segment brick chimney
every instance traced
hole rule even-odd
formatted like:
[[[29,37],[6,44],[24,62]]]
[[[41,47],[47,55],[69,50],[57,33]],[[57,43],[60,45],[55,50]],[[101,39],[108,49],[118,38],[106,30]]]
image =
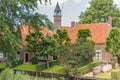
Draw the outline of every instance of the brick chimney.
[[[72,21],[71,23],[71,27],[72,29],[75,25],[76,24],[75,21]]]
[[[110,16],[108,16],[108,22],[107,22],[110,26],[111,28],[112,26],[112,17]]]

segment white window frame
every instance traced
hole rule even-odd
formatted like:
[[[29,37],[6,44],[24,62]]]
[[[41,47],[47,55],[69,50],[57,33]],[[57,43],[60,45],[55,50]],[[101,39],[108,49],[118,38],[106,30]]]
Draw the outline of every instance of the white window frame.
[[[96,52],[96,57],[95,55],[96,60],[101,60],[102,58],[102,51],[99,49],[97,49]]]
[[[4,57],[3,53],[0,53],[0,59],[4,58]]]

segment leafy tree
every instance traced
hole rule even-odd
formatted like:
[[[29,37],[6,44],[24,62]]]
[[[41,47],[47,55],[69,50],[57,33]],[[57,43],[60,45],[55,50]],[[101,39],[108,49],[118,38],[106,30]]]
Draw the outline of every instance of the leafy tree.
[[[10,67],[14,66],[13,63],[16,64],[18,63],[16,61],[18,60],[16,56],[16,54],[20,49],[21,48],[20,41],[16,39],[18,38],[14,35],[13,34],[10,30],[11,29],[7,26],[9,25],[7,25],[3,22],[0,21],[0,52],[5,54],[3,55],[7,57],[7,65]]]
[[[36,53],[40,52],[41,45],[40,45],[42,40],[44,39],[44,36],[41,32],[37,31],[35,32],[33,32],[29,34],[26,38],[27,44],[27,51],[31,53],[34,53],[34,57],[35,56],[39,55]]]
[[[106,44],[106,48],[105,46],[106,51],[112,54],[113,55],[120,55],[119,51],[120,45],[120,29],[115,27],[116,28],[112,28],[110,32],[108,38],[107,36]]]
[[[39,55],[44,57],[48,57],[49,55],[52,56],[56,56],[56,52],[55,54],[56,48],[56,42],[52,36],[48,35],[46,35],[43,40],[42,40],[40,45],[41,47],[40,46],[40,51]],[[49,61],[47,59],[47,67],[49,70]]]
[[[20,45],[20,41],[19,41],[21,38],[20,29],[19,27],[17,31],[15,31],[18,26],[22,24],[26,24],[31,25],[32,23],[32,25],[35,29],[42,24],[50,23],[46,25],[51,26],[52,24],[45,15],[40,15],[42,14],[35,13],[36,8],[37,10],[38,2],[42,3],[42,1],[46,3],[45,4],[48,2],[50,2],[50,0],[31,0],[33,1],[29,0],[25,1],[27,0],[0,0],[0,33],[2,38],[0,38],[0,46],[3,46],[1,47],[0,48],[1,52],[3,52],[6,56],[8,60],[8,63],[9,61],[11,65],[11,60],[12,60],[16,59],[16,55],[17,51],[19,51],[21,47],[22,46],[18,46]],[[39,24],[38,22],[39,20]]]
[[[90,30],[88,29],[81,29],[79,30],[78,31],[77,38],[80,39],[82,39],[86,41],[87,39],[88,38],[92,36]]]
[[[112,26],[115,27],[115,26],[119,27],[120,23],[119,24],[120,20],[120,9],[117,8],[116,5],[113,4],[113,0],[91,0],[90,5],[89,9],[88,7],[86,11],[81,13],[80,18],[79,16],[80,20],[79,23],[83,23],[81,24],[87,23],[91,23],[106,22],[108,20],[108,16],[112,16],[113,20],[113,22]]]
[[[107,36],[106,44],[106,48],[105,46],[106,51],[113,55],[114,56],[118,56],[119,58],[120,54],[120,29],[115,27],[116,28],[112,28],[110,32],[108,38]],[[120,65],[119,61],[118,62]],[[115,60],[114,61],[115,63]],[[114,64],[113,63],[113,65],[114,65]]]
[[[94,51],[95,43],[95,42],[91,40],[87,39],[90,37],[92,37],[91,32],[89,29],[82,29],[78,30],[78,31],[76,44],[79,45],[80,49],[80,54],[79,54],[81,57],[81,59],[79,60],[82,66],[83,65],[87,64],[86,63],[90,63],[91,62],[93,57],[95,54],[95,49]],[[82,45],[82,46],[81,47],[81,45]],[[88,57],[89,57],[89,58],[88,59]],[[81,63],[81,61],[82,61],[82,62]],[[85,63],[85,64],[84,64],[84,63]]]
[[[88,37],[92,36],[91,35],[91,33],[89,29],[82,29],[78,31],[78,37],[77,42],[73,44],[63,45],[60,46],[57,53],[58,53],[59,57],[58,55],[58,61],[61,63],[59,64],[66,65],[67,69],[69,75],[75,75],[76,71],[77,68],[81,66],[85,65],[91,62],[94,55],[95,55],[95,51],[94,49],[95,43],[92,41],[88,40]]]
[[[71,40],[68,35],[68,32],[66,30],[62,30],[58,29],[56,33],[55,35],[54,33],[54,37],[57,42],[58,45],[62,45],[70,43],[70,39]]]

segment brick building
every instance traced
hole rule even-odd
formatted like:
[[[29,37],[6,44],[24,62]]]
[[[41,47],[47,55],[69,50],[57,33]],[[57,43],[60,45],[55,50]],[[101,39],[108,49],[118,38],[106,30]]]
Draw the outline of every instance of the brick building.
[[[101,23],[89,24],[77,24],[73,21],[71,22],[71,26],[61,26],[61,18],[62,20],[61,10],[59,5],[57,2],[57,4],[54,11],[54,31],[52,31],[47,28],[43,27],[41,31],[44,35],[49,34],[54,34],[57,29],[64,29],[68,31],[69,36],[71,39],[71,43],[75,43],[76,42],[77,34],[78,30],[81,29],[89,29],[91,31],[92,35],[91,39],[90,37],[89,39],[94,41],[96,44],[95,49],[96,47],[96,54],[94,58],[94,60],[99,60],[105,62],[109,62],[112,57],[112,55],[111,55],[105,51],[105,47],[106,39],[110,31],[111,27],[112,21],[111,17],[108,18],[108,22]],[[28,31],[28,27],[27,25],[23,25],[21,26],[22,36],[22,41],[23,45],[26,44],[25,39],[28,34],[29,34]],[[24,53],[20,56],[24,57],[24,62],[30,62],[30,60],[33,55],[32,55],[28,53],[23,51]],[[35,30],[31,29],[31,32]],[[49,58],[51,59],[50,55]]]

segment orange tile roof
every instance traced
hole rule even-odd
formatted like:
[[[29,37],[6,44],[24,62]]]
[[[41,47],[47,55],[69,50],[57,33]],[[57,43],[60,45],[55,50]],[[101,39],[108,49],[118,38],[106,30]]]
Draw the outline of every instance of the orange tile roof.
[[[20,26],[21,32],[22,36],[21,34],[22,40],[22,44],[26,44],[26,40],[25,42],[26,37],[29,33],[29,29],[28,25],[22,25]],[[53,35],[54,33],[54,32],[43,26],[41,26],[41,30],[40,30],[44,35],[48,34]],[[34,32],[34,28],[31,27],[30,30],[30,32]]]
[[[76,42],[77,37],[77,33],[79,29],[90,29],[92,36],[92,37],[88,39],[95,41],[97,43],[105,43],[106,41],[106,37],[108,36],[110,29],[110,25],[107,23],[96,23],[94,24],[76,24],[75,27],[72,28],[67,26],[62,26],[61,29],[63,29],[67,30],[70,38],[71,38],[71,42],[74,43]],[[21,34],[22,38],[22,43],[25,44],[26,42],[25,41],[26,37],[29,33],[29,30],[27,25],[22,25],[21,28],[22,36]],[[42,26],[41,31],[44,35],[48,34],[53,35],[54,33],[54,32],[45,27]],[[31,27],[30,32],[33,32],[35,30],[32,28]]]
[[[110,24],[106,23],[97,23],[93,24],[76,24],[75,27],[71,28],[72,27],[63,27],[61,28],[67,30],[70,38],[71,38],[71,42],[74,43],[76,42],[77,37],[77,33],[79,29],[90,29],[92,35],[93,36],[89,39],[95,41],[97,43],[105,43],[106,41],[106,37],[108,36],[110,29]]]

